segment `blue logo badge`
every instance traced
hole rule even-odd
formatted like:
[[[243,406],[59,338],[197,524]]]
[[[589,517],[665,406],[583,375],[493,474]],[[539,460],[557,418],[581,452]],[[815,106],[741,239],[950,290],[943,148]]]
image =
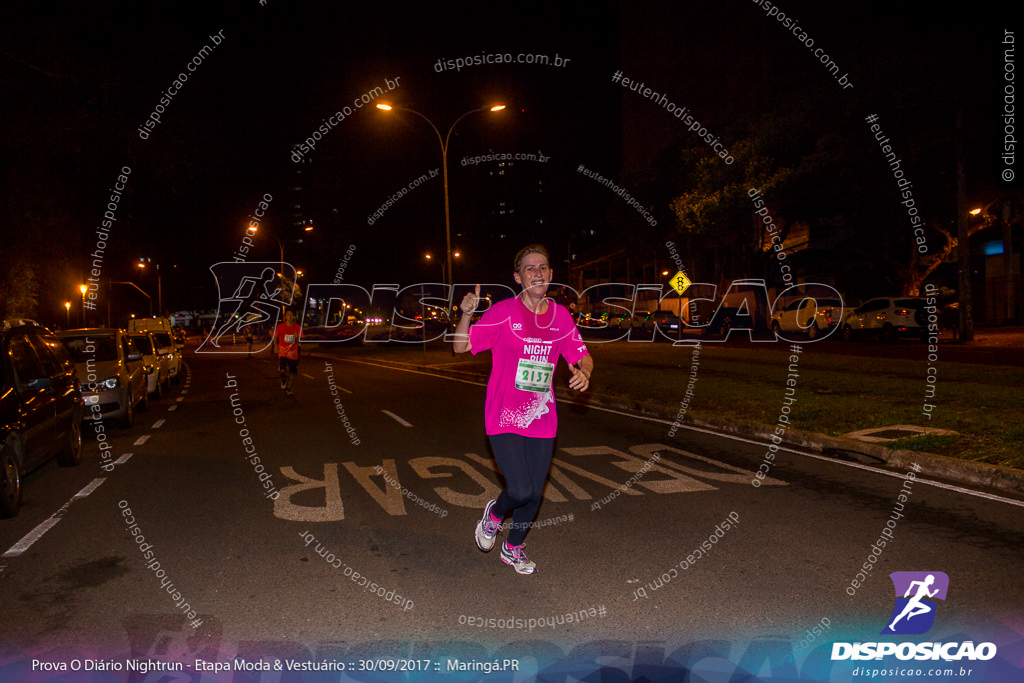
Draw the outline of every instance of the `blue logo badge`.
[[[937,605],[936,599],[945,601],[950,579],[947,574],[937,571],[915,572],[891,572],[890,577],[893,583],[896,598],[894,608],[888,625],[880,634],[902,634],[907,635],[927,633],[933,626]]]

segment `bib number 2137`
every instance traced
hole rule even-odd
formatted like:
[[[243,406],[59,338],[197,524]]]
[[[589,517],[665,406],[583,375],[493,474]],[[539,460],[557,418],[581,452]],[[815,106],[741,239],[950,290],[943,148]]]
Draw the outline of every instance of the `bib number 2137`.
[[[535,392],[546,392],[550,390],[551,376],[554,371],[554,365],[550,363],[520,359],[518,364],[515,385],[517,389]]]

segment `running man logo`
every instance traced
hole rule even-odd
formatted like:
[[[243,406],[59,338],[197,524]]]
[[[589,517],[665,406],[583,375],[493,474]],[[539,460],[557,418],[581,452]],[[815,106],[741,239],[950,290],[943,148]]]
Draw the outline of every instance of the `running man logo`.
[[[896,596],[895,605],[888,625],[880,634],[923,634],[930,630],[933,626],[937,605],[933,600],[945,600],[949,584],[949,576],[942,572],[931,571],[927,572],[894,572],[890,574]]]
[[[230,344],[232,335],[245,336],[249,331],[258,330],[265,332],[274,330],[283,307],[302,300],[294,268],[288,263],[251,262],[222,262],[209,267],[217,282],[219,303],[216,321],[209,335],[197,349],[196,353],[248,353],[248,347],[244,346],[237,350],[233,348],[221,348],[224,343]],[[268,340],[262,348],[253,348],[252,352],[260,352],[270,346],[273,340]]]

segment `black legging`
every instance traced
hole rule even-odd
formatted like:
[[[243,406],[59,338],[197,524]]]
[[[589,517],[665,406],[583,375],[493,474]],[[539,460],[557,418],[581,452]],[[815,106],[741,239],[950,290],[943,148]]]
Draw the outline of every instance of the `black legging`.
[[[510,510],[514,511],[507,542],[511,546],[521,545],[531,523],[536,516],[541,503],[544,488],[553,455],[554,438],[535,438],[506,433],[489,436],[496,462],[506,482],[505,487],[491,511],[494,516],[502,519]]]

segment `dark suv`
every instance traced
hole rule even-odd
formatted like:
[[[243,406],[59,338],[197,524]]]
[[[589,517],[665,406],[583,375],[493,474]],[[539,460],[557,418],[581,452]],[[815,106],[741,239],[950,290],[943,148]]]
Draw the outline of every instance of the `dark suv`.
[[[72,466],[80,463],[82,450],[81,427],[84,410],[74,364],[63,345],[44,328],[28,321],[4,321],[0,337],[0,516],[11,517],[17,514],[22,501],[21,475],[39,466],[55,456],[62,466]]]

